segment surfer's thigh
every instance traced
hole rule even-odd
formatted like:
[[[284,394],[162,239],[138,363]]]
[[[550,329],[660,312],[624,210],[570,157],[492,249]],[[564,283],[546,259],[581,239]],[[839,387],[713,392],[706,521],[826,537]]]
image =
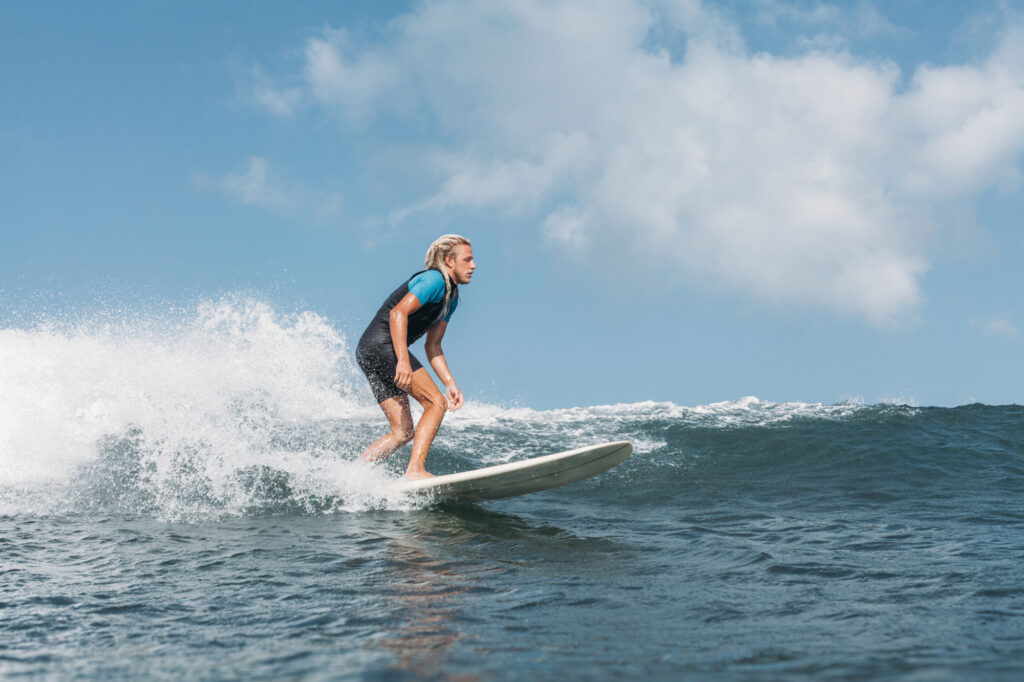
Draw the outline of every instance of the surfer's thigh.
[[[383,403],[388,400],[400,396],[404,397],[407,393],[397,385],[394,380],[397,366],[397,358],[392,343],[377,344],[366,341],[362,339],[357,347],[356,354],[357,364],[366,376],[374,396],[383,409]],[[415,356],[410,353],[409,357],[411,368],[414,372],[422,368],[422,365]]]
[[[421,367],[413,372],[412,384],[409,393],[426,409],[432,406],[438,407],[443,410],[447,410],[447,404],[444,396],[439,390],[427,370]]]

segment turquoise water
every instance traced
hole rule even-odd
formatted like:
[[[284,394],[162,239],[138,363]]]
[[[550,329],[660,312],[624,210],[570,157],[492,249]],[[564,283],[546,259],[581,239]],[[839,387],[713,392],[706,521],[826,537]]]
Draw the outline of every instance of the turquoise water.
[[[0,330],[5,366],[0,418],[0,678],[9,679],[563,679],[1020,679],[1024,661],[1024,407],[975,405],[956,407],[780,404],[749,398],[702,407],[652,403],[537,411],[473,403],[449,419],[428,462],[437,474],[609,440],[632,439],[637,450],[628,461],[594,479],[538,494],[477,505],[426,508],[387,493],[405,457],[373,470],[352,460],[383,422],[347,368],[346,344],[315,318],[287,318],[229,306],[176,329]]]

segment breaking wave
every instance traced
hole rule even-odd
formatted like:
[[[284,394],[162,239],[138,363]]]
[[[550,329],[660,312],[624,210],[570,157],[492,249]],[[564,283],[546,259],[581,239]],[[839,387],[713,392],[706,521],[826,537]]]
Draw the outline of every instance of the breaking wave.
[[[384,422],[352,360],[347,339],[324,318],[312,312],[283,315],[261,300],[228,297],[203,303],[174,320],[132,317],[0,328],[0,515],[137,514],[178,521],[258,513],[310,513],[411,508],[412,502],[390,494],[390,483],[401,474],[402,453],[382,468],[358,463],[357,454],[383,431]],[[941,432],[944,421],[963,427],[963,412],[896,405],[773,403],[748,397],[690,408],[660,401],[539,411],[470,401],[460,412],[449,414],[431,453],[431,470],[443,474],[610,440],[632,440],[637,452],[619,476],[653,477],[639,484],[654,497],[662,486],[679,485],[665,480],[663,471],[714,460],[716,466],[750,467],[769,447],[773,469],[785,473],[789,467],[831,467],[869,451],[885,476],[878,453],[912,451],[903,439]],[[864,433],[876,434],[865,446],[856,445]],[[845,443],[845,455],[835,455],[836,443]]]

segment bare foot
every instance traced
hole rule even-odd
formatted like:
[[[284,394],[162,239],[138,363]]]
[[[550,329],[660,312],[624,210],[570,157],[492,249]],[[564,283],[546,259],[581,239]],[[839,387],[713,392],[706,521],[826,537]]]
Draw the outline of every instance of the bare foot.
[[[408,480],[419,480],[423,479],[432,478],[436,476],[424,470],[420,470],[418,471],[407,471],[405,474],[405,478]]]

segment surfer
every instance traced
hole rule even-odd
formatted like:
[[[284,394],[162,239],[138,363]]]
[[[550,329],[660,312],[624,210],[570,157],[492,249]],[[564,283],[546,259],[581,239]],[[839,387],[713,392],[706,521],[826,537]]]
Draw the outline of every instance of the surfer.
[[[390,425],[390,432],[370,445],[360,456],[362,461],[373,462],[383,460],[412,439],[414,448],[404,477],[410,480],[433,477],[425,468],[425,459],[447,409],[456,410],[463,405],[463,397],[447,365],[441,345],[448,324],[459,302],[458,285],[469,283],[476,267],[469,239],[449,233],[440,237],[427,250],[424,270],[415,274],[390,294],[364,332],[356,347],[356,359]],[[426,333],[425,350],[430,364],[445,387],[445,395],[441,394],[427,370],[409,351],[409,346]],[[423,414],[414,430],[408,397],[410,393],[422,406]]]

